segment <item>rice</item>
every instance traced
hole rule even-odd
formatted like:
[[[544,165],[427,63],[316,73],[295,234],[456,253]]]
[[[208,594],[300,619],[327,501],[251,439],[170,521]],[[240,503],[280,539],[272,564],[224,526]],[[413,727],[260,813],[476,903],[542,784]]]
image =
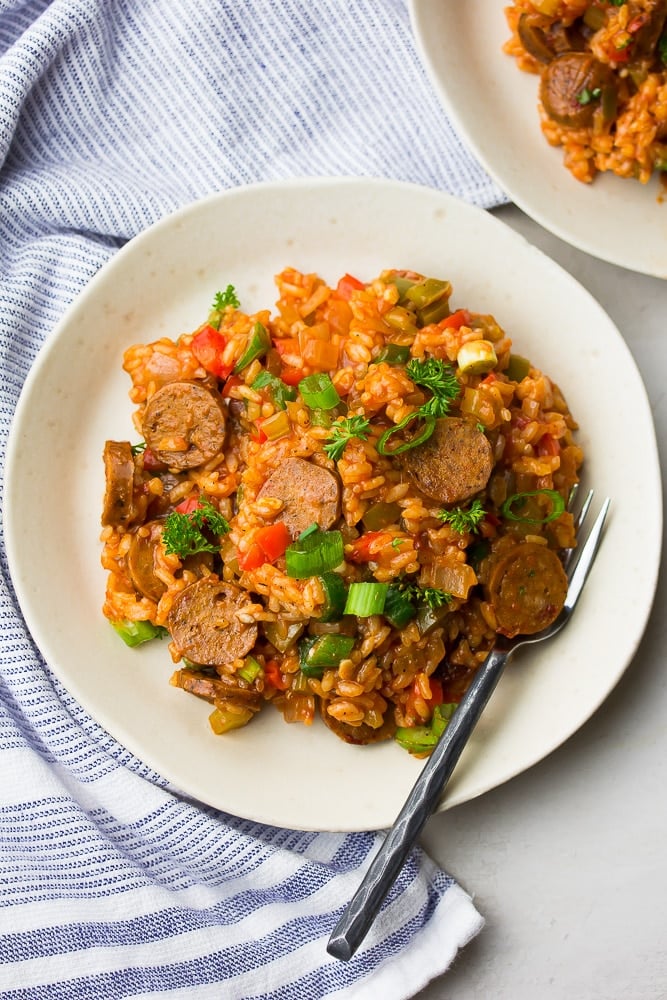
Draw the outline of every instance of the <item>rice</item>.
[[[335,286],[289,267],[277,276],[277,308],[246,315],[237,304],[216,309],[198,330],[127,348],[122,365],[132,381],[129,395],[139,436],[145,433],[148,412],[160,390],[182,384],[203,386],[227,416],[225,446],[191,467],[172,466],[148,444],[134,446],[131,515],[123,524],[110,517],[102,532],[102,563],[108,575],[103,613],[122,633],[129,623],[149,623],[170,633],[172,684],[212,704],[211,727],[218,734],[245,724],[269,701],[288,721],[311,724],[318,711],[338,737],[363,745],[393,735],[397,729],[423,732],[443,705],[455,705],[490,649],[499,627],[497,608],[488,596],[495,548],[505,539],[513,545],[538,543],[554,551],[575,545],[573,518],[566,510],[550,511],[556,494],[563,508],[584,457],[575,440],[576,425],[560,388],[534,365],[514,354],[511,338],[493,316],[461,309],[451,312],[449,282],[438,282],[433,321],[405,296],[405,286],[426,287],[426,280],[412,272],[387,271],[367,284],[347,276]],[[458,425],[485,444],[490,457],[488,482],[464,500],[447,504],[424,492],[410,467],[382,442],[393,433],[408,457],[419,450],[412,448],[411,433]],[[319,469],[317,483],[335,484],[335,513],[324,525],[328,537],[339,536],[344,557],[329,570],[298,576],[287,567],[285,546],[293,547],[297,534],[285,526],[302,513],[317,525],[332,504],[324,495],[308,496],[310,470],[297,503],[288,491],[270,487],[278,473],[297,461],[301,470]],[[223,622],[209,628],[209,619],[194,620],[190,631],[212,633],[210,663],[191,658],[182,635],[183,607],[195,592],[215,594]],[[186,555],[171,551],[165,540],[168,523],[189,521],[204,503],[227,523],[214,534],[207,521],[199,522],[207,551]],[[389,612],[331,607],[332,576],[349,600],[355,585],[377,597],[393,593],[409,617],[398,623]],[[455,378],[445,420],[424,417],[435,392],[409,374],[431,360]],[[319,371],[336,391],[332,409],[321,409],[306,399],[302,379]],[[492,358],[482,372],[459,367],[457,362],[462,346],[476,341]],[[262,352],[235,374],[231,372],[254,338],[259,324],[269,336]],[[333,661],[310,668],[307,658],[323,639],[341,651]],[[335,429],[361,420],[363,431],[351,435],[337,455],[331,446]],[[528,503],[533,517],[507,518],[501,510],[515,496]],[[461,527],[448,518],[457,512],[469,518],[475,500],[483,514]],[[216,334],[219,353],[204,356],[199,342]],[[283,550],[269,552],[261,547],[283,536]],[[401,360],[379,358],[383,351],[402,349]],[[264,435],[263,428],[279,428],[274,438]],[[416,359],[418,368],[408,370],[407,359]],[[193,427],[183,427],[186,444]]]
[[[538,108],[542,132],[550,145],[563,148],[563,164],[580,182],[591,183],[598,173],[607,171],[645,183],[655,174],[667,170],[667,36],[664,11],[656,0],[629,0],[617,5],[578,0],[517,0],[505,10],[511,36],[504,48],[521,70],[543,76]],[[592,75],[570,73],[576,93],[569,93],[570,112],[564,121],[560,110],[548,105],[556,63],[566,58],[581,66],[586,57],[594,59]],[[541,41],[546,41],[548,51],[541,54]]]

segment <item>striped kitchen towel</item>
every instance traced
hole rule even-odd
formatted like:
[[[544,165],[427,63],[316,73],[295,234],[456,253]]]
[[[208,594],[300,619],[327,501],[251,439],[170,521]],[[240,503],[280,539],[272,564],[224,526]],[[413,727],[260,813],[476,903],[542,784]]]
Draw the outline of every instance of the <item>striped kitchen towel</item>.
[[[0,0],[0,458],[4,461],[8,431],[20,390],[38,351],[70,302],[123,243],[169,212],[211,192],[256,181],[309,175],[381,175],[436,187],[487,208],[506,199],[470,155],[444,116],[415,53],[407,7],[398,0]],[[335,961],[324,950],[329,933],[377,846],[379,834],[306,833],[272,828],[218,813],[181,795],[110,737],[69,695],[42,660],[23,622],[13,593],[3,535],[0,560],[0,996],[13,1000],[112,1000],[123,997],[269,998],[407,998],[444,970],[483,923],[467,894],[416,849],[361,950],[348,964]]]

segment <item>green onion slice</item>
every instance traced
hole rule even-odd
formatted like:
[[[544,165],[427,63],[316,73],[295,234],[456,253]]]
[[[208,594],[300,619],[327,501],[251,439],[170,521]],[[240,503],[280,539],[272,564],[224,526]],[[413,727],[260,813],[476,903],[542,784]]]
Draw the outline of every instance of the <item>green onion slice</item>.
[[[393,343],[388,343],[371,363],[376,364],[383,362],[391,365],[396,364],[405,364],[410,358],[410,347],[406,345],[400,345]]]
[[[544,524],[556,519],[565,511],[565,502],[558,491],[547,489],[523,492],[512,495],[504,502],[501,508],[502,515],[509,520],[520,522],[536,524]],[[515,504],[520,503],[529,497],[543,495],[551,501],[552,507],[551,512],[542,518],[531,518],[521,516],[513,511]]]
[[[298,389],[305,404],[311,409],[330,410],[336,407],[341,401],[336,389],[329,375],[323,372],[319,372],[307,376],[298,382]]]
[[[168,634],[167,630],[164,627],[155,625],[149,621],[144,620],[140,621],[123,620],[111,623],[117,633],[129,647],[134,647],[158,637],[162,637]]]
[[[429,414],[422,414],[417,411],[406,416],[400,422],[383,433],[378,442],[377,449],[378,453],[385,456],[392,456],[407,451],[424,443],[429,439],[435,430],[436,418]],[[423,419],[424,425],[420,432],[407,441],[389,448],[388,443],[393,435],[405,429],[415,419]]]
[[[298,539],[289,546],[285,552],[286,568],[287,575],[296,579],[303,579],[311,576],[320,575],[337,567],[344,560],[344,548],[342,535],[340,531],[331,531],[325,532],[318,530]]]
[[[390,585],[387,592],[383,613],[384,616],[393,627],[400,629],[404,628],[411,620],[415,618],[417,611],[416,606],[409,594],[399,588],[398,586]]]
[[[250,364],[254,360],[265,355],[271,346],[271,340],[268,332],[261,322],[256,322],[253,331],[252,336],[248,345],[234,367],[233,373],[237,374]]]
[[[369,582],[358,582],[350,584],[344,613],[361,617],[369,617],[383,612],[389,585],[385,583]]]
[[[319,576],[325,598],[324,608],[318,620],[322,622],[338,621],[343,615],[347,599],[347,588],[342,578],[336,572],[326,572]]]
[[[321,677],[325,669],[337,667],[341,661],[349,656],[355,643],[355,637],[336,634],[332,634],[306,639],[299,646],[299,663],[301,671],[306,677]]]

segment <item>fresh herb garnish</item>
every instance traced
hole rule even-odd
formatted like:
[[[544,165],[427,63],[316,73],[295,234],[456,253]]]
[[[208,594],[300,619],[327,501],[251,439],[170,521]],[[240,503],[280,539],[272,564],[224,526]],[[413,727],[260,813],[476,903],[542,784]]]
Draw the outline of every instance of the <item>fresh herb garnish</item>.
[[[601,93],[601,88],[597,87],[591,90],[591,89],[584,87],[581,92],[577,96],[577,102],[583,106],[590,104],[594,100],[600,97]]]
[[[219,546],[211,543],[202,531],[206,529],[217,536],[227,533],[230,529],[228,522],[207,498],[203,498],[191,513],[171,512],[165,520],[162,536],[163,545],[167,554],[174,554],[182,558],[201,552],[219,552]]]
[[[233,285],[228,284],[224,292],[218,291],[215,295],[212,309],[216,311],[223,311],[226,307],[231,306],[238,308],[240,304]]]
[[[456,398],[460,391],[460,386],[453,367],[439,359],[430,358],[423,361],[412,359],[408,364],[406,370],[409,377],[416,384],[430,389],[433,395],[419,410],[420,415],[439,417],[445,416],[449,411],[450,405]]]
[[[399,591],[405,594],[407,598],[418,604],[424,604],[432,609],[436,609],[446,604],[450,603],[453,599],[453,595],[446,591],[440,589],[427,587],[422,587],[415,583],[400,581],[395,585]]]
[[[144,452],[146,448],[146,442],[142,441],[138,443],[131,446],[131,451],[132,455],[136,455],[140,454]]]
[[[476,533],[479,525],[484,519],[486,512],[480,499],[475,499],[467,510],[460,507],[456,507],[450,510],[444,509],[440,510],[437,515],[439,519],[448,524],[458,533],[461,534],[468,532]]]
[[[338,461],[342,455],[348,442],[354,439],[366,440],[370,429],[370,421],[361,415],[356,415],[351,417],[344,417],[334,422],[331,427],[330,433],[323,447],[328,457],[334,461]]]

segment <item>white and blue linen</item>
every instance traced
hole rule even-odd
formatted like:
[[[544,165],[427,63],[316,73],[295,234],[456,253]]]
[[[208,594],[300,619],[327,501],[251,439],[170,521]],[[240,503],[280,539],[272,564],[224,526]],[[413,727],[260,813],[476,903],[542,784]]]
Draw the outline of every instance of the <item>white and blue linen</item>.
[[[416,55],[406,5],[395,0],[0,0],[0,453],[4,457],[12,415],[27,372],[67,306],[123,243],[166,214],[209,193],[255,181],[318,175],[384,176],[434,186],[486,208],[507,200],[468,152],[447,121]],[[416,849],[362,948],[348,964],[326,954],[326,940],[379,841],[380,834],[316,834],[270,828],[217,812],[185,798],[108,736],[59,684],[31,640],[13,595],[3,536],[1,549],[0,634],[0,996],[6,1000],[114,1000],[121,997],[268,998],[408,998],[443,971],[483,923],[466,893]]]

